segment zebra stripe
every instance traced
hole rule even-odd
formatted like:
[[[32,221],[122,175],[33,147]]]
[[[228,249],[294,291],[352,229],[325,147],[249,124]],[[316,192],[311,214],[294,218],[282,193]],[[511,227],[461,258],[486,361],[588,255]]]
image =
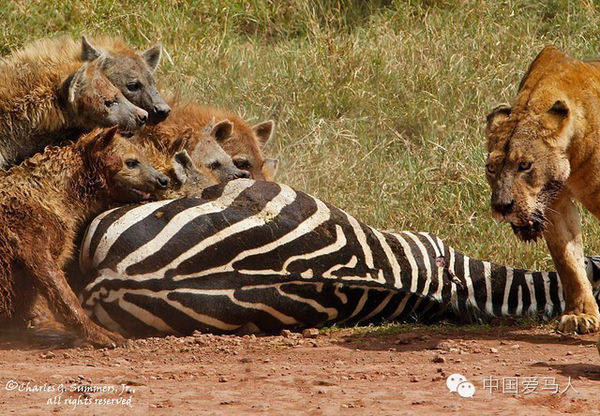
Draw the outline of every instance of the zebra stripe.
[[[271,332],[289,328],[374,322],[384,320],[433,322],[444,319],[472,322],[499,316],[540,313],[550,317],[560,313],[564,306],[561,281],[554,272],[535,272],[510,268],[469,258],[428,233],[380,231],[367,226],[340,209],[283,185],[241,179],[206,189],[200,198],[158,202],[112,210],[96,218],[87,231],[80,251],[82,302],[87,311],[101,324],[126,335],[187,334],[195,330],[223,333],[248,332]],[[596,291],[600,284],[600,258],[586,258],[586,269]]]

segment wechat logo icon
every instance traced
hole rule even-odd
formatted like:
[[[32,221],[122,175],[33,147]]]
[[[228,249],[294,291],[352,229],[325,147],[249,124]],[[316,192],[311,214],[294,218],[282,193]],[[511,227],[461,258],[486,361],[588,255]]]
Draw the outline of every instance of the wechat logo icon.
[[[460,396],[464,398],[470,398],[474,396],[475,392],[475,386],[470,382],[461,374],[452,374],[447,378],[446,385],[451,393],[456,393]]]

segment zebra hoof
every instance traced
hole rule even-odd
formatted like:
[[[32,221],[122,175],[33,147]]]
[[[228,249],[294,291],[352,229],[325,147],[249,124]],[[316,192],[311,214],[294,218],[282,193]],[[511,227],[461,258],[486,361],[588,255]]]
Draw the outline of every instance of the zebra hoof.
[[[560,332],[569,333],[575,333],[584,334],[597,332],[600,328],[600,321],[599,316],[587,314],[566,314],[561,316],[558,328]]]

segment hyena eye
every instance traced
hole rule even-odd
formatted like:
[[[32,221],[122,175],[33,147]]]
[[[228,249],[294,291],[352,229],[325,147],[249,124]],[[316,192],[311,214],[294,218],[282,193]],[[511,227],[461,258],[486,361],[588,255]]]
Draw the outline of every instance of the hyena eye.
[[[138,160],[134,159],[128,159],[125,163],[128,168],[130,169],[134,169],[138,167],[140,163],[139,162]]]
[[[220,168],[221,167],[221,163],[217,161],[213,161],[209,166],[210,169],[212,170],[216,170]]]
[[[495,173],[495,167],[491,164],[486,164],[486,172],[490,175],[496,174]]]
[[[139,81],[133,81],[135,82],[130,82],[126,85],[129,91],[137,91],[141,89],[142,85]]]
[[[116,99],[113,100],[106,100],[104,104],[105,104],[106,107],[110,108],[118,104]]]
[[[532,163],[530,162],[520,162],[518,169],[520,171],[528,171],[531,169],[532,165]]]
[[[237,159],[233,161],[234,165],[239,169],[241,169],[246,170],[250,168],[250,164],[248,160],[244,159]]]

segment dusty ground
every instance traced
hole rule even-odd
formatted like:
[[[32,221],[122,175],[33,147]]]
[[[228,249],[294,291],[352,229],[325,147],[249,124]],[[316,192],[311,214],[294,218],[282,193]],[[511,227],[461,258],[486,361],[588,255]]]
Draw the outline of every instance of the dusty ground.
[[[448,327],[434,328],[401,326],[370,329],[347,329],[324,333],[312,338],[293,333],[267,337],[237,337],[201,335],[183,338],[137,340],[127,349],[105,350],[77,349],[45,351],[28,349],[7,340],[0,343],[0,408],[3,414],[37,414],[42,412],[69,413],[75,408],[78,414],[204,414],[265,412],[277,414],[292,413],[325,414],[404,414],[446,412],[466,415],[479,410],[488,414],[535,412],[539,414],[582,413],[600,415],[600,359],[591,336],[562,336],[549,329],[521,329],[517,327]],[[463,374],[476,388],[474,397],[464,399],[446,388],[447,377],[454,373]],[[499,383],[497,389],[484,389],[483,378]],[[112,399],[112,403],[85,404],[101,398]],[[511,390],[511,383],[518,379],[518,394]],[[571,386],[565,393],[554,394],[557,385],[561,392],[567,388],[570,376]],[[534,392],[525,395],[526,385]]]

